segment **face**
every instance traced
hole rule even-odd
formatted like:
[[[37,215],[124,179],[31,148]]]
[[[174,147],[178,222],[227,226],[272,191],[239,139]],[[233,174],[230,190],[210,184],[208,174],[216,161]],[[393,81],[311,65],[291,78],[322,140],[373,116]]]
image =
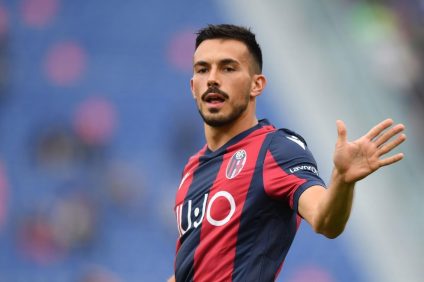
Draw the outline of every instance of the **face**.
[[[194,59],[193,76],[191,80],[191,90],[197,104],[199,112],[206,124],[213,127],[218,127],[230,124],[247,115],[254,115],[254,98],[262,92],[263,85],[258,85],[264,80],[262,75],[254,73],[254,69],[253,58],[244,43],[234,40],[213,39],[203,41],[198,47],[194,55]]]

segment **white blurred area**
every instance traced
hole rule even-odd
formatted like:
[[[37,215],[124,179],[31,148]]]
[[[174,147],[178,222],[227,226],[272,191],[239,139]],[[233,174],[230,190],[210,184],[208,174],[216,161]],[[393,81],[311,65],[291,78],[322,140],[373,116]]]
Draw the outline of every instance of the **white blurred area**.
[[[373,125],[386,118],[393,118],[395,122],[405,124],[408,141],[396,152],[403,151],[406,157],[402,162],[383,169],[357,184],[356,195],[352,216],[343,239],[348,246],[348,251],[363,271],[366,280],[377,282],[422,281],[424,274],[423,264],[424,260],[424,181],[421,174],[424,169],[424,78],[424,1],[318,1],[296,0],[254,1],[220,1],[229,17],[235,17],[238,23],[252,27],[263,47],[265,72],[268,77],[270,90],[264,94],[284,124],[290,116],[289,125],[304,135],[320,166],[322,175],[327,182],[331,173],[333,148],[336,140],[336,119],[343,119],[347,125],[349,141],[363,135]]]

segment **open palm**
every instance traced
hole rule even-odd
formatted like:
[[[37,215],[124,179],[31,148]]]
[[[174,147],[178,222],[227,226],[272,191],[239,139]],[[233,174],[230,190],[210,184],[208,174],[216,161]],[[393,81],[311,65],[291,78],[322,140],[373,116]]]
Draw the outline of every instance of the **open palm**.
[[[339,120],[337,122],[338,137],[333,157],[335,168],[343,178],[344,182],[349,183],[355,182],[361,180],[381,167],[395,163],[403,158],[403,154],[399,153],[389,157],[383,157],[407,139],[402,132],[405,127],[401,124],[393,125],[392,119],[386,119],[371,129],[368,133],[356,140],[351,142],[347,142],[347,133],[345,125],[343,121]],[[393,136],[397,137],[391,140]]]

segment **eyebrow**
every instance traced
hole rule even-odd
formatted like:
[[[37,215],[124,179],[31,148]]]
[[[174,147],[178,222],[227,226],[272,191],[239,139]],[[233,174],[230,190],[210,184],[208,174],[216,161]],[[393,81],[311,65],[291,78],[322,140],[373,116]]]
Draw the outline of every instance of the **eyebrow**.
[[[210,64],[204,61],[197,61],[199,62],[195,62],[193,65],[193,67],[200,66],[207,66]]]
[[[237,65],[241,64],[236,60],[228,58],[225,59],[223,59],[218,62],[219,65],[238,64]],[[211,64],[205,61],[198,61],[193,64],[193,67],[200,66],[208,66]]]

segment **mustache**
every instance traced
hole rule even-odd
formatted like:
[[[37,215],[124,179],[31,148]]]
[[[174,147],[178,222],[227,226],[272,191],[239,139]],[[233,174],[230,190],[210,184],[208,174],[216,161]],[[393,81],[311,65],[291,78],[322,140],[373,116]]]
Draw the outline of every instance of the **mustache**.
[[[230,98],[229,97],[229,95],[223,91],[216,87],[211,87],[209,88],[202,94],[201,99],[204,100],[208,94],[213,93],[219,94],[223,96],[226,99]]]

